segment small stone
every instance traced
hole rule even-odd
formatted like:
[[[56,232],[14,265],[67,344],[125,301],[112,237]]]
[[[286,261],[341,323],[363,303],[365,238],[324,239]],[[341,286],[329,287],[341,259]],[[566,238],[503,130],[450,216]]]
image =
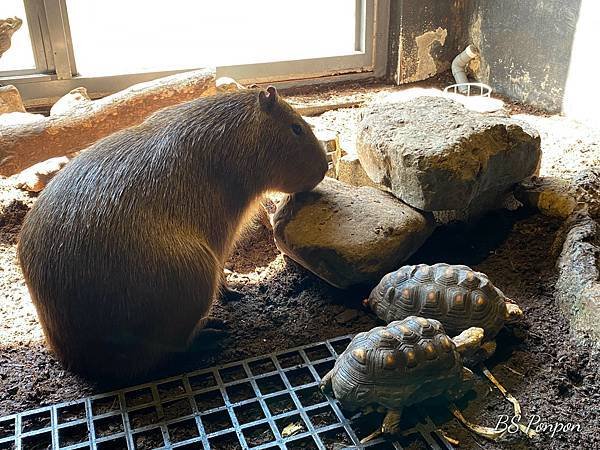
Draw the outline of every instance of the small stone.
[[[339,137],[338,133],[332,130],[323,128],[314,128],[313,131],[316,137],[322,146],[326,153],[329,168],[326,174],[327,177],[336,178],[336,163],[341,157],[341,149],[339,143]]]

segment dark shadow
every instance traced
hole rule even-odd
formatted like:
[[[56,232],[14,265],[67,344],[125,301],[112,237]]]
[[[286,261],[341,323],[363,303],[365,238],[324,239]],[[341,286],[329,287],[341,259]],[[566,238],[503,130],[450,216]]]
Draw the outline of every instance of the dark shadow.
[[[509,235],[515,223],[533,214],[532,210],[520,209],[516,211],[499,210],[487,214],[474,223],[468,224],[461,222],[457,222],[438,227],[426,242],[405,264],[433,264],[441,262],[452,264],[477,265],[487,258],[490,254],[504,242]]]

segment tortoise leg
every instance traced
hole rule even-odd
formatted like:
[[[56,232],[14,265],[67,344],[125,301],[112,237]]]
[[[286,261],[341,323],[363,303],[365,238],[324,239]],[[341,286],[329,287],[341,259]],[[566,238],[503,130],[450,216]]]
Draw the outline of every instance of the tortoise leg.
[[[383,434],[396,434],[400,432],[400,428],[401,410],[388,410],[386,415],[380,428],[361,440],[360,443],[366,443],[381,436]]]
[[[332,381],[333,371],[330,371],[322,378],[319,386],[321,391],[326,394],[331,395],[333,394],[332,383]]]
[[[487,341],[481,345],[481,353],[483,357],[484,360],[488,359],[495,353],[496,349],[497,346],[495,341]]]
[[[395,434],[399,433],[400,429],[401,411],[399,410],[389,410],[386,415],[383,421],[381,429],[382,433],[387,434]]]
[[[513,323],[519,320],[523,317],[523,312],[515,303],[507,302],[505,304],[506,308],[505,319],[507,323]]]
[[[483,343],[482,343],[480,348],[475,351],[475,353],[468,355],[464,355],[464,361],[466,365],[474,367],[488,359],[495,353],[496,347],[496,341],[488,341]]]
[[[474,388],[476,380],[474,373],[469,369],[467,367],[463,367],[462,377],[461,382],[453,387],[447,391],[447,397],[453,400],[456,400],[462,397],[470,390]]]

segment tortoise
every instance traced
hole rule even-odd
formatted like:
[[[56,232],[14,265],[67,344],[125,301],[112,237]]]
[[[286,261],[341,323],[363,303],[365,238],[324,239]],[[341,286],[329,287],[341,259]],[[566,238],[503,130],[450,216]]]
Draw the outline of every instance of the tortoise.
[[[408,265],[385,275],[362,304],[374,311],[375,315],[387,323],[414,315],[435,319],[441,322],[448,334],[456,335],[472,326],[484,329],[485,353],[489,356],[495,351],[495,344],[493,340],[505,324],[516,322],[523,314],[520,308],[493,285],[485,274],[473,270],[465,265],[451,265],[444,263],[433,264]]]
[[[449,338],[438,320],[412,316],[399,321],[394,321],[384,327],[379,327],[357,334],[337,360],[332,370],[325,375],[321,382],[321,390],[337,399],[345,410],[369,412],[373,410],[387,411],[379,433],[395,433],[399,431],[399,424],[402,410],[409,406],[440,395],[453,399],[461,396],[473,386],[474,374],[462,364],[462,358],[477,351],[485,334],[481,328],[471,327],[453,339]]]

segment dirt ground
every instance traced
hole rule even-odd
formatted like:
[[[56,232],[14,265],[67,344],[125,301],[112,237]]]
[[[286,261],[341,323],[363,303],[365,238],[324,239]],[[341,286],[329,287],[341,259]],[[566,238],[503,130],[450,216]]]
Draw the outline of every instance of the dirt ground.
[[[448,436],[458,439],[463,449],[600,449],[600,361],[591,348],[577,345],[569,335],[568,322],[554,302],[553,294],[556,277],[554,239],[561,222],[524,210],[491,213],[471,226],[455,224],[439,228],[409,263],[429,263],[442,262],[466,264],[486,273],[496,285],[521,306],[525,313],[524,321],[512,328],[502,331],[498,338],[498,353],[487,363],[490,370],[520,402],[525,422],[532,419],[547,423],[571,423],[580,427],[579,431],[555,433],[547,430],[531,441],[516,433],[496,443],[476,437],[457,424],[440,405],[430,405],[427,410]],[[271,232],[259,223],[249,230],[226,266],[228,283],[244,295],[237,301],[217,302],[212,315],[226,321],[228,334],[220,343],[218,350],[205,354],[194,354],[173,363],[152,378],[241,359],[371,328],[379,323],[359,306],[367,290],[342,291],[333,288],[279,253],[273,243]],[[45,347],[42,333],[15,258],[18,233],[23,217],[36,199],[12,189],[0,178],[0,416],[100,392],[117,386],[95,386],[64,370]],[[483,425],[494,426],[500,415],[510,413],[510,404],[482,381],[476,395],[472,393],[458,404],[467,418]],[[348,85],[348,95],[366,96],[382,87]],[[313,95],[320,99],[346,94],[339,89],[330,94],[322,90]],[[516,105],[515,112],[536,112]],[[414,442],[410,448],[420,448]]]

